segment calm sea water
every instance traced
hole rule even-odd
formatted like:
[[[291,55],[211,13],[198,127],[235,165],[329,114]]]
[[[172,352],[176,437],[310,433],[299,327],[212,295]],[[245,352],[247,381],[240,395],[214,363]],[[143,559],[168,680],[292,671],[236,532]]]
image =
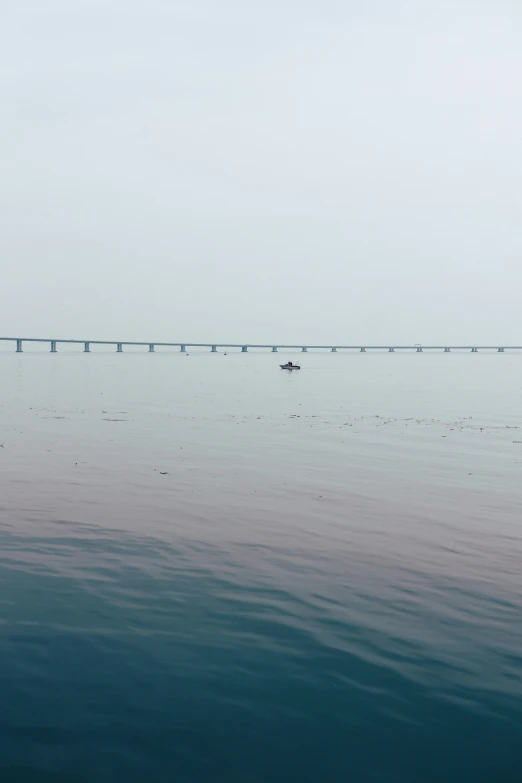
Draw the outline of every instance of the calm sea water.
[[[292,355],[166,353],[0,354],[0,781],[150,781],[247,783],[373,781],[520,781],[522,777],[522,355],[503,354],[307,354],[301,373],[282,373],[277,364]]]

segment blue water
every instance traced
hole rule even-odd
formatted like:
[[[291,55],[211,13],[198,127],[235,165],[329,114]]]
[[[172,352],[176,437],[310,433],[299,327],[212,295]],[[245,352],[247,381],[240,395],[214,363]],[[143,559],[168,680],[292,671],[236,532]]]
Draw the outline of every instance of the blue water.
[[[522,355],[308,355],[300,375],[278,371],[278,356],[46,354],[0,355],[3,384],[0,393],[0,781],[167,781],[249,783],[272,781],[522,781],[522,498]]]

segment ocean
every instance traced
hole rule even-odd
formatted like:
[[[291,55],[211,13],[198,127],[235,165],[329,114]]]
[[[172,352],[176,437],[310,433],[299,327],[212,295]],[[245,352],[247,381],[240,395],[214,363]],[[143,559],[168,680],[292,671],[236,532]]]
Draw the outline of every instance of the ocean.
[[[345,781],[522,781],[522,354],[420,353],[227,353],[64,352],[0,353],[0,781],[195,783],[341,783]],[[301,372],[282,372],[278,365],[286,359],[302,361]]]

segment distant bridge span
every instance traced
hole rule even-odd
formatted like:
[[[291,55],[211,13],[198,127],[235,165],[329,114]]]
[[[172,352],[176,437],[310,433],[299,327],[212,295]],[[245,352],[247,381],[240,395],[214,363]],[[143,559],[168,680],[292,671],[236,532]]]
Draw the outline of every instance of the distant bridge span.
[[[165,342],[157,341],[153,342],[129,341],[61,339],[38,338],[0,337],[0,342],[10,342],[14,344],[16,352],[22,353],[24,343],[46,343],[50,345],[50,352],[56,353],[58,344],[76,344],[83,345],[84,352],[91,352],[91,345],[114,345],[117,352],[123,352],[123,346],[140,346],[147,347],[149,352],[154,352],[156,347],[167,347],[178,348],[182,352],[186,352],[188,348],[209,348],[211,352],[217,352],[217,348],[228,349],[238,349],[245,354],[250,349],[267,349],[274,353],[280,350],[299,350],[304,353],[313,350],[327,350],[332,352],[343,351],[386,351],[390,352],[403,351],[423,352],[428,351],[438,351],[449,352],[456,350],[476,352],[480,350],[501,352],[522,350],[522,346],[497,345],[423,345],[419,344],[409,345],[386,344],[378,345],[361,344],[357,345],[339,345],[325,344],[321,345],[301,344],[265,344],[233,343]]]

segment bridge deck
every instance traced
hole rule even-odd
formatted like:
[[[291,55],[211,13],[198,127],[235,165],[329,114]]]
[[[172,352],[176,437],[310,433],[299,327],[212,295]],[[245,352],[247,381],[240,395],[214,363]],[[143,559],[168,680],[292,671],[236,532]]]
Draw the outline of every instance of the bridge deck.
[[[435,350],[467,350],[471,351],[486,350],[504,351],[513,350],[522,350],[522,346],[500,345],[482,345],[478,344],[458,345],[441,344],[437,345],[398,345],[391,343],[379,345],[360,344],[356,345],[325,344],[319,345],[311,345],[306,343],[294,344],[279,344],[269,343],[261,344],[208,342],[210,343],[190,342],[135,341],[109,340],[98,340],[21,337],[0,337],[0,341],[16,343],[19,349],[23,343],[49,343],[54,353],[57,344],[82,344],[86,347],[93,345],[114,345],[121,351],[121,346],[143,346],[151,349],[155,347],[202,348],[210,348],[214,350],[218,347],[228,349],[238,348],[244,351],[248,349],[313,350],[374,350],[411,350],[416,352]]]

